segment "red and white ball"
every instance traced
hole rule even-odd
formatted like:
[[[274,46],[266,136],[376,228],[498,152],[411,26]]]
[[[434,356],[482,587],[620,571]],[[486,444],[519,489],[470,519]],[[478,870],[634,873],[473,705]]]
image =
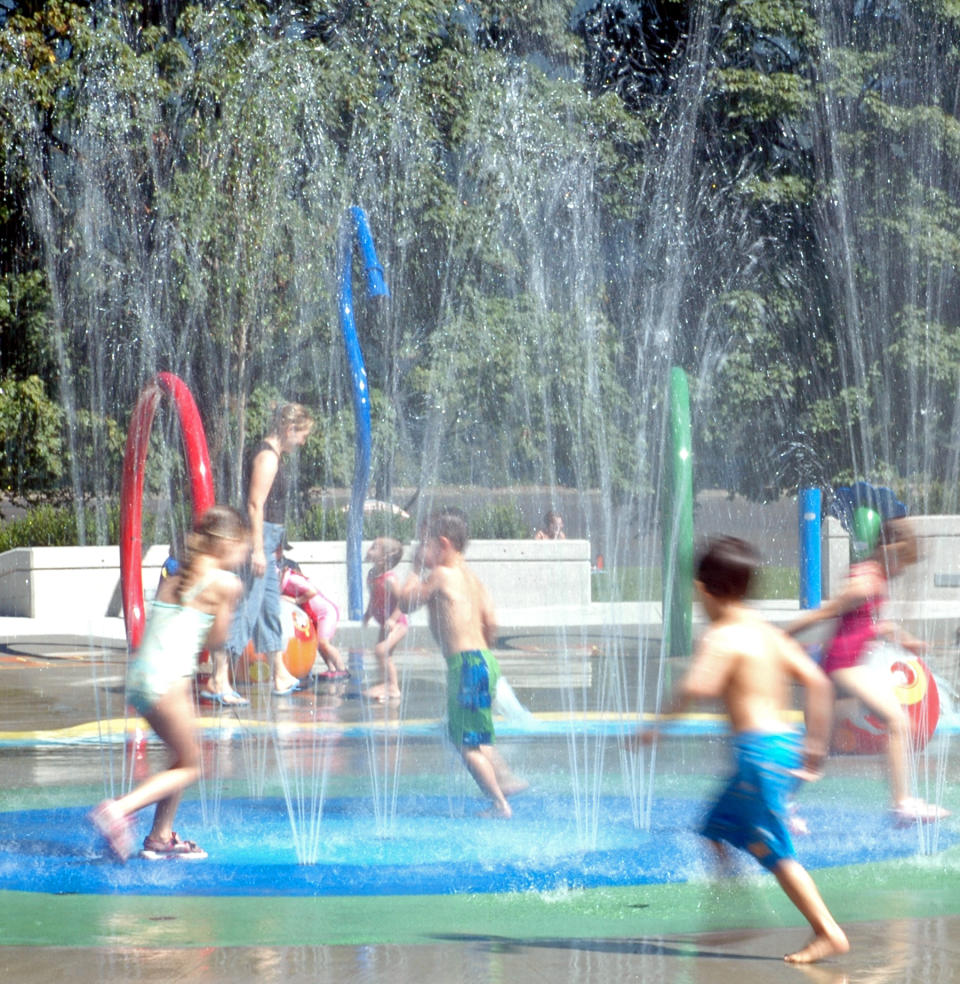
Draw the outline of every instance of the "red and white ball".
[[[868,663],[882,672],[889,674],[898,700],[907,716],[914,749],[923,749],[934,732],[940,716],[940,700],[935,678],[923,660],[900,647],[889,643],[874,645]],[[869,712],[858,701],[848,710],[849,702],[841,701],[838,705],[833,737],[833,747],[835,751],[848,754],[870,754],[884,751],[887,744],[887,734],[881,721]]]

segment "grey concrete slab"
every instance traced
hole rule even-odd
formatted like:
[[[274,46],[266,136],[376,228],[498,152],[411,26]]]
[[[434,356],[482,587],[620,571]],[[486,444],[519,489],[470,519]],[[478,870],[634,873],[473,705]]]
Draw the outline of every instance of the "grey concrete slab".
[[[960,979],[960,959],[956,941],[960,936],[960,916],[858,923],[847,926],[852,952],[809,967],[786,966],[780,956],[803,941],[803,930],[747,930],[705,934],[625,939],[552,939],[521,941],[471,937],[467,930],[461,939],[420,946],[386,945],[369,946],[196,948],[192,949],[0,947],[0,978],[13,984],[87,984],[124,981],[207,984],[317,984],[348,981],[358,984],[421,984],[432,982],[475,984],[504,981],[592,984],[639,981],[649,984],[775,984],[793,981],[820,984],[952,984]]]

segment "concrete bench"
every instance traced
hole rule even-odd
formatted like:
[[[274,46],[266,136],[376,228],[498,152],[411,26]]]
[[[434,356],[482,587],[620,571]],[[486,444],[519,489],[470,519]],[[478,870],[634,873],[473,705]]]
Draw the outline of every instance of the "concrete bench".
[[[0,554],[0,616],[16,616],[83,625],[89,620],[120,614],[119,555],[118,547],[34,547],[19,548]],[[588,540],[540,541],[480,540],[469,543],[466,556],[472,568],[487,586],[497,608],[553,607],[575,609],[591,604],[590,547]],[[299,562],[306,576],[340,608],[342,619],[347,620],[346,542],[293,542],[289,556]],[[160,569],[168,554],[167,545],[152,545],[145,555],[142,566],[145,598],[150,600],[158,582]],[[409,547],[397,571],[403,576],[408,570],[413,548]]]

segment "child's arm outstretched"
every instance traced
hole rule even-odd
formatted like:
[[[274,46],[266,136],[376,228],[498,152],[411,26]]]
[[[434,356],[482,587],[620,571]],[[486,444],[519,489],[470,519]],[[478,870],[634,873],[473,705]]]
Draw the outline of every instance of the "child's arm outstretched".
[[[414,568],[403,583],[390,585],[395,607],[401,612],[406,614],[429,602],[433,595],[441,590],[444,582],[442,568],[436,568],[429,570],[428,575],[424,580],[421,575],[422,567],[416,564],[416,557]]]
[[[818,622],[840,617],[844,614],[857,608],[870,598],[882,591],[883,586],[877,575],[868,569],[853,574],[848,578],[841,591],[836,595],[827,599],[817,608],[807,610],[786,626],[784,631],[791,636],[799,634]]]

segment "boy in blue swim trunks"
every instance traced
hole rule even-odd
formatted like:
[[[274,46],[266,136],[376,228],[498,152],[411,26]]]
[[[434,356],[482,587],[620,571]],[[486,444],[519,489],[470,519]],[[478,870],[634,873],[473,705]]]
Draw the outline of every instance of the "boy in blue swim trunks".
[[[513,775],[493,745],[495,739],[492,706],[500,673],[499,666],[490,649],[496,636],[496,626],[492,602],[488,591],[468,567],[463,556],[468,537],[466,518],[458,509],[447,509],[433,515],[428,522],[415,565],[427,573],[425,578],[414,572],[402,586],[392,589],[397,606],[405,613],[426,604],[432,633],[441,646],[447,665],[448,699],[448,731],[468,770],[481,789],[493,802],[492,808],[486,815],[508,819],[512,814],[507,797],[526,788],[527,784]]]
[[[729,536],[710,541],[698,561],[695,585],[710,624],[700,641],[691,666],[679,688],[670,713],[681,711],[690,701],[720,699],[724,702],[734,731],[735,773],[708,814],[701,832],[713,843],[718,856],[724,855],[727,843],[748,852],[775,876],[786,894],[809,922],[815,935],[802,949],[785,957],[788,962],[809,963],[849,950],[847,938],[826,907],[810,875],[796,859],[787,824],[786,798],[799,780],[817,778],[827,749],[833,699],[831,684],[821,670],[789,636],[758,618],[743,602],[759,559],[750,544]],[[790,682],[800,683],[805,689],[806,736],[801,748],[800,737],[786,728],[784,718]]]

